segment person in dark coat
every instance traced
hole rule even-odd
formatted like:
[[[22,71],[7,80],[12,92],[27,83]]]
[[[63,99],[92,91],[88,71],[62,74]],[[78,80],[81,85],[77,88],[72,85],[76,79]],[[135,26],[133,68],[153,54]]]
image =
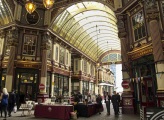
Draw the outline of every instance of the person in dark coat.
[[[11,112],[12,112],[14,107],[16,104],[16,95],[14,90],[11,90],[13,91],[9,94],[8,107],[8,114],[10,118],[11,116]]]
[[[106,102],[107,115],[110,115],[110,103],[111,97],[107,91],[106,94],[104,96],[105,104]]]
[[[98,111],[100,115],[101,114],[102,102],[102,98],[100,94],[99,94],[96,99]]]
[[[113,106],[115,114],[116,115],[118,115],[119,109],[119,104],[120,100],[118,94],[117,96],[116,91],[114,91],[111,99]]]

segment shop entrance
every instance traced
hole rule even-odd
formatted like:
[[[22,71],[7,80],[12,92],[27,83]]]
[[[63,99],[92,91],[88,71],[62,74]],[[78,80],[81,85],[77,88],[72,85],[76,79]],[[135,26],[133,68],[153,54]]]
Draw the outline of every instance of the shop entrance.
[[[24,101],[25,100],[31,100],[35,101],[37,96],[38,90],[38,75],[37,71],[31,71],[33,70],[29,71],[29,69],[27,73],[27,71],[20,70],[22,71],[18,71],[17,74],[16,84],[16,88],[19,98],[18,102],[20,103]]]

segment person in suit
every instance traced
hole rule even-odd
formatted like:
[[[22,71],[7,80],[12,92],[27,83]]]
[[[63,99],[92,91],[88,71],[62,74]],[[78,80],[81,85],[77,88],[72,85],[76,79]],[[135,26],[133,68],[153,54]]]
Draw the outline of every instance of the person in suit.
[[[100,115],[101,114],[102,102],[102,98],[100,94],[99,94],[96,99],[98,111]]]
[[[119,97],[116,93],[116,91],[114,91],[111,99],[113,106],[115,114],[116,115],[118,115],[119,107],[119,101],[120,103]]]
[[[107,91],[104,96],[105,104],[106,102],[107,115],[110,115],[110,103],[111,97],[109,93]]]
[[[9,94],[8,107],[8,114],[10,118],[11,116],[11,112],[12,112],[14,107],[16,104],[16,97],[15,90],[11,90],[13,91]]]

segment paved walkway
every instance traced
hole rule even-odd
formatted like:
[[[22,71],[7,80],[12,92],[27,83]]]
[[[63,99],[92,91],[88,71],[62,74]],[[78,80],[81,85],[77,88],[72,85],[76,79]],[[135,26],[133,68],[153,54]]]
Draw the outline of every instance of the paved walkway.
[[[112,106],[111,107],[111,115],[107,116],[106,114],[106,110],[105,105],[104,103],[104,110],[101,114],[97,114],[92,116],[88,118],[83,117],[79,117],[78,120],[140,120],[139,117],[139,115],[137,115],[131,114],[133,115],[127,114],[122,114],[120,113],[118,116],[115,116],[114,113]],[[12,113],[12,117],[8,117],[7,120],[48,120],[48,119],[47,118],[35,118],[34,115],[22,117],[21,115],[22,111],[18,111],[17,113]],[[4,119],[2,117],[1,116],[0,120]],[[25,114],[27,114],[27,111],[25,111]],[[49,119],[49,120],[51,120],[53,119]],[[120,111],[121,113],[121,109]],[[33,114],[33,111],[32,112]]]

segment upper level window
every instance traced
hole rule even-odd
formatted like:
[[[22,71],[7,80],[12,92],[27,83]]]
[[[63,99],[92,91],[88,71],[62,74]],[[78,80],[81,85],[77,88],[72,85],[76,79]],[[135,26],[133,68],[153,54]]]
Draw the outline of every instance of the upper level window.
[[[87,73],[87,62],[88,61],[84,60],[84,72]]]
[[[68,66],[68,51],[66,54],[66,63]]]
[[[144,17],[143,11],[141,11],[137,13],[133,16],[132,17],[132,26],[133,30],[134,40],[136,41],[146,36],[146,32],[145,28]]]
[[[62,64],[64,64],[65,56],[64,58],[65,54],[65,49],[61,47],[60,46],[60,50],[59,59],[61,61],[58,61]]]
[[[55,58],[57,62],[58,60],[58,47],[56,47],[56,51]]]
[[[30,55],[34,56],[36,53],[36,48],[37,40],[37,36],[31,35],[24,35],[24,39],[23,50],[23,55]]]

